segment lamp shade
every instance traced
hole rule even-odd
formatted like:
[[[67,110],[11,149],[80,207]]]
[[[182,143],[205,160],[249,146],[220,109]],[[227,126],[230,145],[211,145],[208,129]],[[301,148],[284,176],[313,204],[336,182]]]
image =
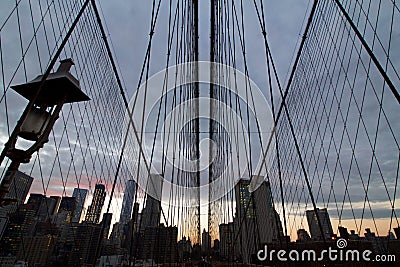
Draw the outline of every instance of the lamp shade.
[[[59,103],[65,99],[64,103],[70,103],[91,100],[80,88],[79,82],[69,71],[70,66],[74,64],[71,59],[62,60],[57,72],[51,73],[45,81],[39,94],[35,101],[35,104],[41,106],[52,106]],[[16,92],[28,100],[32,100],[40,86],[43,75],[39,75],[33,80],[27,83],[11,86]]]

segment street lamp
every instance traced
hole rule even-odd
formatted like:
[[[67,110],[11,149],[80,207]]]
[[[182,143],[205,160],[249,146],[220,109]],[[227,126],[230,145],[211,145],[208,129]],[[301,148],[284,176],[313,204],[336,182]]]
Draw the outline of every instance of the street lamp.
[[[69,71],[73,63],[72,59],[65,59],[60,62],[60,65],[56,72],[49,74],[46,80],[42,83],[43,75],[40,75],[30,82],[10,87],[29,101],[34,101],[33,106],[27,106],[25,111],[27,114],[23,122],[15,128],[16,137],[11,139],[6,143],[5,154],[11,161],[11,162],[0,184],[0,206],[5,206],[17,200],[6,198],[8,192],[15,175],[21,163],[29,163],[31,156],[47,143],[50,132],[59,116],[62,106],[66,103],[80,102],[90,100],[90,98],[80,89],[79,82]],[[22,149],[16,148],[17,139],[19,138],[34,142],[28,149]]]

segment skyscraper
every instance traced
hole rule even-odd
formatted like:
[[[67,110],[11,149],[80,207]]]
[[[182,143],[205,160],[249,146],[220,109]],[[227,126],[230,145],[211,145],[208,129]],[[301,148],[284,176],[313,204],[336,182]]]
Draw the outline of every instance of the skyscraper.
[[[61,203],[61,197],[59,196],[50,196],[50,198],[55,200],[56,204],[54,211],[54,214],[58,213],[59,208]]]
[[[91,223],[99,223],[100,218],[102,209],[104,204],[106,194],[105,190],[105,186],[102,184],[96,184],[94,193],[91,205],[88,208],[88,210],[86,216],[85,221]]]
[[[112,213],[105,213],[104,212],[102,221],[103,229],[103,239],[108,239],[110,232],[112,217]]]
[[[29,204],[31,205],[33,210],[38,211],[41,205],[41,204],[46,197],[42,194],[39,194],[31,193],[27,202],[27,204]]]
[[[149,178],[147,189],[147,194],[145,207],[142,212],[140,225],[141,231],[144,231],[146,227],[158,227],[160,220],[160,212],[161,198],[163,182],[163,177],[158,174],[151,174]]]
[[[237,210],[238,217],[241,218],[245,217],[249,219],[254,219],[255,215],[255,212],[253,202],[249,189],[250,185],[250,180],[241,178],[238,182],[235,187],[236,208]]]
[[[306,210],[306,215],[311,235],[311,238],[315,240],[321,240],[322,238],[321,231],[318,223],[317,216],[314,210]],[[317,212],[322,226],[323,233],[325,237],[325,239],[330,239],[333,234],[333,231],[329,215],[326,208],[321,209],[317,208]]]
[[[7,206],[3,207],[0,208],[0,216],[5,216],[10,213],[12,213],[16,211],[18,205],[20,205],[24,203],[29,191],[33,181],[33,177],[30,176],[22,172],[17,170],[14,178],[10,186],[9,191],[6,195],[6,198],[15,199],[17,200],[17,202]]]
[[[123,224],[127,224],[130,220],[132,215],[132,210],[135,196],[136,192],[136,182],[133,180],[128,180],[125,186],[125,190],[123,199],[121,212],[120,217],[120,222],[123,226]]]
[[[50,197],[48,198],[45,196],[41,194],[30,194],[27,204],[31,205],[31,209],[35,210],[37,218],[42,221],[44,221],[52,217],[53,216],[56,209],[57,205],[58,204],[56,199]]]
[[[72,213],[74,213],[75,212],[77,203],[75,198],[73,197],[62,197],[61,203],[59,208],[59,212],[63,210],[70,211]]]
[[[135,225],[138,225],[139,221],[139,203],[135,202],[133,206],[133,209],[131,219]]]
[[[72,196],[76,198],[77,205],[74,217],[72,221],[75,222],[80,222],[82,215],[84,207],[84,206],[88,192],[88,190],[86,189],[78,188],[74,188],[73,194]]]
[[[273,198],[269,182],[265,181],[263,177],[259,176],[253,176],[252,180],[256,179],[261,180],[260,185],[253,193],[254,197],[255,216],[257,224],[257,228],[259,233],[260,244],[269,243],[282,237],[283,237],[283,230],[281,222],[279,216],[274,207]]]
[[[220,255],[223,259],[228,260],[232,260],[233,258],[233,242],[235,237],[234,236],[234,227],[233,222],[232,222],[225,224],[221,224],[219,225],[220,245]]]
[[[190,259],[191,258],[192,246],[190,238],[187,239],[185,236],[177,243],[178,251],[179,262],[182,262]]]
[[[249,263],[251,259],[251,255],[255,253],[257,247],[255,236],[256,227],[255,208],[254,209],[253,199],[249,190],[250,188],[250,180],[241,178],[235,186],[236,210],[236,217],[235,215],[236,223],[235,227],[239,232],[239,238],[236,243],[235,250],[235,254],[245,263]]]
[[[76,199],[73,197],[63,197],[61,201],[61,202],[57,215],[54,220],[56,224],[60,227],[67,224],[71,223],[72,220],[74,216],[76,208]]]
[[[211,237],[209,233],[204,229],[203,228],[202,238],[201,249],[202,247],[202,252],[206,252],[206,253],[210,251],[211,249]]]

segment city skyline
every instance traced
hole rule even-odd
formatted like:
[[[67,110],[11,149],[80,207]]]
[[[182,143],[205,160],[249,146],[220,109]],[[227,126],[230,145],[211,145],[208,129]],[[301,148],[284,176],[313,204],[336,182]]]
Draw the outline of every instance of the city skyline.
[[[88,194],[86,199],[84,208],[81,220],[84,220],[86,212],[92,201],[93,192]],[[336,218],[331,218],[330,221],[335,227],[333,228],[338,234],[340,225],[338,223]],[[49,197],[64,197],[68,198],[73,197],[73,191],[78,188],[72,188],[72,191],[69,195],[66,191],[64,195],[52,195]],[[365,227],[361,230],[357,229],[357,233],[362,236],[365,229],[368,228],[375,228],[368,222]],[[113,223],[118,222],[120,218],[122,211],[122,205],[121,208],[116,214],[121,214],[113,216]],[[26,203],[29,199],[30,194],[37,194],[42,195],[40,191],[38,192],[32,191],[28,191],[24,200]],[[378,224],[381,222],[377,219],[378,229],[383,229],[386,225],[386,221],[382,221],[382,227]],[[242,181],[249,181],[249,178],[242,178],[237,180],[239,184],[241,180]],[[141,210],[146,206],[138,203]],[[296,237],[297,233],[291,234],[292,239]],[[388,234],[381,230],[382,236]],[[80,189],[85,191],[90,189],[85,188],[79,188]],[[101,220],[103,213],[103,211],[98,219]],[[317,207],[319,209],[326,210],[326,208]],[[121,197],[121,204],[122,202],[123,197]],[[343,222],[342,225],[347,226]],[[106,199],[103,203],[106,204]],[[134,203],[132,201],[132,208]],[[341,219],[345,222],[346,220]],[[131,200],[134,201],[134,198]],[[25,175],[24,173],[21,174]],[[266,181],[263,182],[266,183]],[[107,190],[104,191],[107,192]],[[305,213],[306,216],[306,210]],[[139,189],[142,190],[144,189]]]
[[[244,210],[241,212],[247,212],[247,218],[255,218],[255,212],[260,208],[254,208],[251,200],[249,200],[250,194],[249,190],[250,186],[250,180],[248,179],[242,178],[238,180],[238,184],[235,186],[237,194],[239,192],[241,193],[235,195],[240,201],[239,210],[237,210],[238,206],[236,206],[236,215],[242,213],[239,211]],[[334,229],[331,224],[332,220],[328,217],[330,217],[326,208],[317,208],[318,213],[321,213],[320,217],[324,229],[328,229],[326,232],[326,239],[329,239],[331,235],[336,234],[340,234],[340,227],[346,227],[346,225],[338,226]],[[74,188],[73,192],[69,195],[67,194],[63,196],[51,196],[47,197],[47,199],[56,198],[58,197],[60,202],[58,205],[62,209],[69,209],[77,211],[79,207],[79,199],[73,201],[76,201],[73,207],[69,204],[71,200],[75,198],[73,195],[75,191],[83,190],[84,193],[89,189],[81,188]],[[315,215],[314,210],[306,210],[305,214],[307,218],[307,224],[308,232],[311,238],[313,237],[313,231],[315,237],[320,232],[318,228],[319,227]],[[128,219],[125,223],[132,219],[134,212],[134,208],[137,204],[138,211],[143,212],[147,206],[153,207],[154,202],[156,206],[160,205],[158,201],[157,201],[152,197],[147,198],[147,202],[143,203],[146,205],[141,205],[133,200],[136,198],[134,193],[132,199],[132,207],[130,215]],[[260,196],[269,198],[268,197],[272,193],[268,193],[270,189],[267,181],[263,181],[262,185],[253,193],[256,199],[260,199]],[[44,195],[28,191],[25,200],[21,204],[21,205],[25,203],[29,204],[33,196],[37,196],[46,199],[46,196]],[[121,223],[121,220],[116,220],[124,213],[122,207],[120,211],[112,216],[113,220],[112,219],[113,224],[117,223]],[[93,201],[86,201],[86,206],[82,211],[80,221],[84,222],[85,220],[87,207],[89,207]],[[103,215],[107,213],[104,210],[103,206],[100,211],[100,215],[98,218],[98,224],[103,220]],[[159,214],[158,224],[162,224],[161,211],[154,211],[150,217],[153,218],[153,214]],[[281,218],[278,216],[279,226],[279,231],[283,234]],[[370,226],[367,226],[359,232],[355,232],[361,236],[363,236],[365,229],[370,229]],[[275,216],[276,211],[271,213],[272,219],[270,218],[268,219],[273,221],[273,225],[276,221]],[[268,201],[266,202],[259,202],[264,204],[267,203],[271,203],[266,206],[262,206],[262,209],[266,207],[271,208],[272,203]],[[153,220],[148,221],[152,227],[156,227],[155,221]],[[131,188],[136,188],[136,183],[132,183],[133,180],[126,183],[135,185]],[[71,220],[75,222],[76,214],[75,211]],[[297,234],[290,237],[292,240],[296,240]],[[104,186],[98,183],[98,188],[102,189]],[[53,212],[58,213],[60,208],[56,208]],[[103,193],[96,192],[100,198]],[[158,192],[153,194],[161,194],[161,190]],[[65,204],[61,205],[63,198]],[[380,236],[385,236],[388,235],[384,233]],[[265,215],[268,213],[264,213],[257,211],[261,213]],[[90,194],[86,197],[92,197]],[[256,227],[261,227],[264,225],[260,225]],[[159,174],[151,174],[156,176]],[[225,222],[228,224],[233,222]],[[392,229],[393,233],[396,231]],[[241,190],[237,189],[241,187]],[[182,237],[186,237],[183,234]],[[319,237],[316,239],[320,239],[320,235]],[[235,219],[235,216],[232,218]],[[95,217],[97,218],[97,214]]]
[[[25,231],[30,232],[29,227],[33,226],[32,220],[38,220],[45,227],[41,231],[53,231],[61,230],[61,237],[68,232],[62,232],[72,226],[76,235],[91,243],[93,239],[103,240],[104,249],[115,249],[115,244],[121,249],[134,247],[134,251],[141,257],[154,259],[158,262],[172,262],[184,259],[192,255],[214,256],[221,260],[230,261],[234,260],[248,263],[252,261],[251,255],[255,255],[262,244],[268,244],[274,246],[283,242],[288,242],[300,248],[302,244],[313,246],[324,240],[335,242],[339,237],[350,242],[364,242],[364,247],[372,246],[376,254],[385,252],[384,243],[390,240],[400,239],[400,228],[396,228],[387,236],[378,236],[367,227],[362,236],[350,228],[350,234],[344,224],[334,232],[331,223],[327,209],[317,209],[318,216],[321,221],[325,236],[321,237],[315,210],[306,210],[308,232],[304,229],[297,229],[297,238],[284,237],[280,218],[275,218],[276,212],[273,208],[273,204],[267,200],[272,198],[269,185],[265,180],[254,192],[250,193],[250,180],[241,178],[235,188],[235,193],[238,203],[233,221],[219,225],[220,232],[217,238],[212,238],[206,229],[202,230],[201,244],[193,244],[184,236],[178,236],[178,227],[166,226],[160,220],[160,211],[153,210],[153,204],[158,202],[154,198],[149,197],[141,213],[139,213],[139,203],[135,202],[132,206],[132,212],[130,218],[124,218],[124,210],[121,209],[121,214],[115,214],[103,212],[91,215],[81,222],[74,222],[80,203],[79,198],[66,196],[62,197],[53,196],[47,197],[41,194],[30,193],[27,203],[19,205],[23,208],[16,210],[15,214],[21,213],[25,216],[21,226],[27,227]],[[11,211],[9,226],[0,232],[5,234],[1,237],[3,249],[17,253],[17,239],[11,239],[16,220]],[[46,244],[52,244],[51,249],[58,241],[50,236],[46,238],[29,238],[24,241],[33,253]],[[93,256],[98,247],[91,245],[87,248],[80,244],[82,250],[79,255],[90,262],[94,260]],[[97,183],[94,198],[91,204],[99,207],[104,189],[103,185]],[[241,244],[250,244],[256,230],[261,237],[260,243],[250,246]],[[46,264],[54,251],[48,248],[41,260],[42,264]],[[117,222],[112,224],[112,217],[122,217],[126,222]],[[158,222],[151,218],[143,219],[158,213]],[[74,188],[75,195],[82,190],[87,190],[82,188]],[[245,220],[245,228],[239,226],[240,220]],[[33,254],[29,254],[30,260],[39,259]],[[167,243],[156,246],[160,239]],[[133,236],[134,244],[129,239],[129,235]],[[278,219],[279,226],[269,227],[276,224]],[[132,188],[127,187],[127,195]],[[55,224],[53,230],[51,220]],[[94,206],[92,213],[96,213]],[[75,260],[69,259],[71,264]],[[160,195],[162,192],[153,192]],[[43,213],[44,206],[47,211]],[[102,217],[101,221],[95,220]],[[143,246],[141,250],[139,243]],[[200,246],[198,251],[196,245]],[[114,233],[119,230],[119,234]]]

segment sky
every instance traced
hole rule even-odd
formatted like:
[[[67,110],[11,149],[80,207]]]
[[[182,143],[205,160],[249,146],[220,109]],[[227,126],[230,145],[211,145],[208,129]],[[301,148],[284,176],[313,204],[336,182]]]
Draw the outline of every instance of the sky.
[[[129,1],[118,0],[114,1],[99,1],[114,49],[114,53],[121,71],[128,93],[132,95],[136,88],[139,72],[142,65],[149,37],[150,18],[152,1]],[[292,59],[302,32],[303,25],[309,6],[309,0],[284,0],[280,1],[270,1],[265,3],[268,36],[271,48],[274,54],[278,71],[283,80],[290,68]],[[199,54],[199,60],[204,61],[209,60],[209,1],[199,1]],[[261,53],[264,46],[260,28],[254,19],[253,8],[249,8],[248,15],[249,24],[247,28],[249,51],[254,48]],[[165,53],[165,44],[156,44],[154,49],[153,72],[157,72],[163,69],[165,62],[164,54],[158,55],[157,47]],[[162,21],[165,21],[168,1],[162,1],[159,22],[155,30],[155,35],[163,35],[167,29]],[[261,57],[254,53],[250,53],[249,61],[264,64]],[[247,9],[253,5],[246,5]],[[259,73],[255,75],[263,75]]]

